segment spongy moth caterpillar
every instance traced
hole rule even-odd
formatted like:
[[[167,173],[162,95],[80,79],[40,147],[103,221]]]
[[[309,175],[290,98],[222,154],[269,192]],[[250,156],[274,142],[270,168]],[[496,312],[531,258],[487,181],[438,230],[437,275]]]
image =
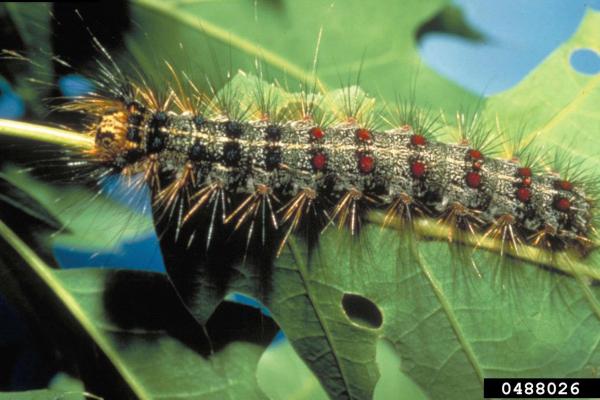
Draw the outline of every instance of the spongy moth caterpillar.
[[[287,222],[292,222],[292,230],[299,224],[307,202],[333,205],[320,211],[356,233],[362,217],[360,210],[366,206],[386,210],[388,217],[420,215],[451,222],[454,228],[487,235],[499,229],[510,245],[523,243],[554,251],[572,249],[584,255],[592,243],[593,200],[588,195],[583,181],[573,181],[553,173],[532,171],[532,166],[495,158],[463,138],[462,143],[450,144],[434,140],[428,132],[407,124],[380,130],[382,117],[379,110],[356,110],[319,121],[312,114],[301,111],[314,109],[308,103],[294,110],[260,109],[260,104],[243,105],[245,112],[236,116],[231,109],[220,109],[218,102],[198,103],[191,109],[192,99],[172,91],[163,103],[157,103],[158,96],[149,89],[127,81],[124,87],[112,88],[112,96],[95,95],[78,99],[63,108],[85,112],[91,120],[87,133],[95,139],[89,155],[113,171],[131,175],[140,173],[154,190],[155,202],[171,205],[185,192],[189,201],[180,212],[178,223],[183,223],[195,213],[218,198],[225,205],[219,223],[232,224],[238,227],[260,215],[271,228],[278,229]],[[402,121],[417,120],[423,111],[412,108],[411,115],[399,116]],[[195,100],[207,97],[197,92]]]
[[[521,163],[497,158],[470,133],[456,144],[445,144],[430,134],[427,123],[420,123],[426,113],[416,108],[385,120],[395,122],[385,128],[383,113],[375,108],[363,108],[359,91],[347,89],[341,105],[318,100],[318,95],[305,94],[276,106],[268,106],[259,93],[269,92],[269,85],[245,86],[248,96],[196,92],[193,88],[179,90],[175,82],[162,92],[128,77],[123,77],[113,93],[102,93],[66,107],[84,112],[91,119],[87,135],[94,143],[85,155],[98,168],[132,177],[141,175],[153,189],[158,221],[169,217],[171,226],[209,231],[228,227],[243,233],[243,239],[257,238],[260,245],[284,243],[287,233],[295,231],[314,211],[358,237],[366,210],[383,209],[382,225],[394,225],[399,219],[418,224],[426,220],[438,221],[434,224],[447,227],[453,241],[464,232],[473,233],[475,238],[496,238],[495,252],[507,245],[506,255],[531,246],[549,255],[567,253],[582,258],[592,247],[592,187],[577,178],[577,174],[553,175],[520,157]],[[176,239],[191,247],[215,245],[215,240],[205,244],[183,234]],[[480,246],[480,240],[468,242],[471,247]],[[547,206],[528,211],[532,204]],[[495,209],[505,210],[505,214],[496,214]],[[272,231],[283,237],[271,237]],[[562,197],[568,204],[559,204]]]
[[[86,133],[94,142],[84,157],[103,170],[132,177],[138,174],[152,188],[157,215],[173,217],[178,229],[196,213],[210,208],[209,243],[216,225],[229,225],[237,229],[247,225],[249,243],[256,227],[263,246],[270,231],[280,238],[276,246],[280,252],[286,240],[302,223],[309,213],[320,215],[324,221],[349,228],[352,234],[357,233],[367,210],[384,210],[384,226],[399,217],[412,224],[414,216],[438,219],[454,231],[500,238],[502,250],[506,244],[517,252],[520,245],[529,245],[552,251],[572,251],[584,256],[593,246],[593,181],[570,171],[572,178],[539,169],[534,157],[504,160],[493,156],[489,143],[495,139],[480,123],[481,116],[459,114],[458,125],[460,143],[451,144],[434,139],[439,123],[426,111],[406,102],[390,106],[376,106],[373,100],[354,85],[327,96],[304,91],[295,95],[259,80],[253,82],[253,88],[230,85],[222,92],[203,93],[185,75],[181,76],[168,65],[172,82],[166,85],[167,93],[157,93],[143,82],[125,75],[98,42],[103,59],[100,77],[95,79],[97,91],[60,106],[60,110],[81,112],[88,122]],[[253,91],[250,95],[240,94],[240,89]]]
[[[342,90],[337,103],[317,104],[314,95],[305,92],[296,97],[298,108],[273,102],[275,90],[259,83],[251,96],[254,100],[240,105],[235,93],[202,93],[196,84],[170,69],[171,81],[158,90],[148,87],[145,81],[124,75],[102,46],[96,42],[101,55],[98,95],[83,97],[63,106],[63,110],[80,111],[90,119],[88,130],[96,145],[88,154],[110,169],[132,175],[141,171],[154,190],[155,203],[172,207],[184,191],[191,201],[179,210],[178,225],[188,219],[219,191],[222,205],[232,201],[222,212],[221,221],[239,227],[261,208],[271,228],[282,230],[288,221],[292,232],[302,218],[295,207],[312,197],[310,203],[322,206],[319,212],[356,232],[364,208],[386,210],[388,222],[396,215],[410,216],[416,214],[447,221],[462,230],[494,237],[499,230],[511,246],[523,243],[554,250],[575,249],[583,255],[591,245],[592,200],[586,194],[594,190],[587,181],[567,179],[545,172],[532,174],[532,165],[519,165],[512,160],[500,161],[485,151],[479,127],[461,138],[461,143],[449,145],[433,140],[425,113],[417,108],[399,107],[388,115],[365,101],[365,94],[357,90]],[[273,210],[276,198],[279,210]]]

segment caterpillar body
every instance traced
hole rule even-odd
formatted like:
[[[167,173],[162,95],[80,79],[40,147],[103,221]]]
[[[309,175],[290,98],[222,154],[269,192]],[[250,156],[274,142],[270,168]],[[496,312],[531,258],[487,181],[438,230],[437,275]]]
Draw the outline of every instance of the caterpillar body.
[[[256,218],[259,208],[266,223],[276,230],[286,222],[289,226],[286,237],[297,227],[306,211],[317,204],[330,206],[321,210],[331,219],[357,233],[364,209],[386,209],[386,222],[397,216],[407,219],[422,215],[442,220],[462,230],[478,233],[499,235],[513,246],[524,243],[554,250],[573,248],[584,254],[592,243],[593,200],[586,193],[585,187],[555,173],[531,171],[534,166],[490,156],[466,138],[459,144],[448,144],[433,139],[423,111],[412,109],[400,119],[404,124],[384,131],[371,122],[385,117],[355,111],[336,121],[311,114],[316,105],[304,100],[295,116],[270,120],[269,115],[282,115],[281,110],[259,110],[260,118],[249,118],[251,105],[237,119],[228,116],[230,110],[221,109],[212,115],[181,105],[190,103],[172,92],[165,104],[157,104],[153,93],[140,90],[137,85],[121,88],[118,96],[111,98],[92,96],[63,107],[93,114],[88,133],[94,137],[95,144],[89,154],[110,168],[131,175],[141,172],[153,190],[158,203],[170,205],[185,191],[190,202],[180,214],[178,223],[184,223],[197,211],[218,198],[222,200],[222,222],[238,225]],[[236,199],[227,206],[227,199]]]
[[[430,321],[432,330],[445,329],[432,315],[448,313],[451,325],[458,321],[451,308],[462,310],[463,292],[444,293],[438,288],[457,280],[447,274],[432,278],[426,262],[448,265],[444,255],[421,262],[440,248],[436,243],[422,243],[429,253],[411,244],[414,237],[458,243],[460,249],[482,248],[498,254],[486,261],[526,260],[542,267],[544,277],[553,276],[548,269],[574,277],[588,295],[587,283],[598,283],[598,272],[586,266],[596,245],[598,181],[569,161],[546,165],[547,155],[533,150],[529,140],[516,140],[513,151],[500,157],[497,147],[502,131],[487,130],[479,114],[457,116],[458,140],[449,144],[437,133],[455,129],[429,110],[419,108],[411,101],[380,105],[354,85],[329,93],[317,93],[302,86],[298,94],[264,81],[259,70],[258,79],[238,74],[217,91],[210,83],[207,91],[198,90],[198,84],[168,65],[168,79],[153,85],[138,74],[124,74],[97,40],[99,72],[93,76],[94,91],[71,99],[57,108],[62,111],[82,113],[88,123],[72,135],[86,138],[86,144],[70,151],[67,157],[73,181],[83,176],[97,183],[110,174],[151,188],[154,217],[166,271],[183,302],[201,323],[206,323],[221,300],[232,292],[249,294],[267,305],[285,332],[290,324],[317,327],[318,336],[332,327],[320,325],[340,322],[345,334],[340,339],[326,331],[327,344],[319,344],[313,330],[289,338],[336,398],[370,398],[371,390],[338,383],[341,376],[366,376],[374,361],[375,347],[368,349],[372,361],[325,352],[336,343],[361,350],[367,335],[395,338],[394,346],[407,346],[408,363],[435,365],[423,355],[421,337],[439,341],[437,334],[425,335],[413,328],[413,314]],[[392,235],[390,229],[380,230],[398,246],[371,250],[371,227],[366,228],[365,242],[353,241],[336,253],[338,240],[359,238],[365,221],[401,229],[406,235]],[[351,300],[360,298],[380,320],[364,324],[351,314]],[[311,253],[314,237],[309,237],[307,254],[288,238],[307,229],[317,236],[321,260]],[[536,307],[547,290],[523,278]],[[488,295],[490,315],[521,300],[498,301]],[[514,324],[529,327],[531,312],[542,313],[533,308]],[[312,286],[328,289],[322,299],[313,299]],[[451,356],[439,362],[463,374]],[[348,232],[319,235],[330,224]],[[476,366],[479,379],[499,372]],[[401,320],[400,337],[386,329]],[[459,302],[436,301],[437,296],[457,296]],[[430,221],[443,228],[435,232],[423,229]],[[479,253],[462,264],[477,267]],[[415,268],[408,274],[393,270],[394,262],[397,268]],[[428,368],[424,385],[434,385]],[[497,365],[483,356],[479,365]],[[469,316],[469,326],[485,325]],[[558,354],[558,344],[543,353]],[[348,335],[356,335],[357,340],[348,346]],[[236,78],[242,77],[242,87],[236,87]],[[569,336],[585,335],[585,328]],[[365,247],[364,257],[353,257]],[[346,372],[356,366],[358,372]]]

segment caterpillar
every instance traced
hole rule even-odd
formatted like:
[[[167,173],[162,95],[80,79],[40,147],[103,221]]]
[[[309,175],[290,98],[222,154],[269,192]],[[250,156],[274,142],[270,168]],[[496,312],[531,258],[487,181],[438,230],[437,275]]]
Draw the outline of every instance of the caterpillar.
[[[318,236],[329,224],[348,229],[352,236],[360,236],[360,228],[373,211],[382,211],[381,225],[401,224],[403,231],[411,231],[416,221],[431,220],[448,229],[447,242],[462,242],[465,234],[480,239],[466,240],[477,247],[488,238],[496,241],[501,254],[517,255],[523,247],[537,248],[551,255],[558,252],[584,257],[595,247],[595,197],[597,180],[557,153],[553,165],[541,161],[540,152],[519,134],[511,150],[501,158],[496,148],[506,146],[501,130],[488,129],[480,113],[457,113],[458,141],[447,144],[438,135],[454,128],[430,110],[417,107],[413,98],[389,104],[378,103],[355,84],[325,94],[305,82],[297,92],[264,80],[262,67],[256,63],[258,79],[240,73],[218,91],[210,80],[205,91],[183,71],[178,71],[166,62],[168,79],[153,83],[134,65],[131,73],[125,72],[89,30],[96,51],[97,74],[87,76],[96,89],[55,107],[60,112],[77,112],[84,116],[83,149],[69,153],[71,166],[84,172],[73,174],[97,182],[110,175],[120,175],[151,188],[155,222],[160,236],[174,226],[174,239],[192,247],[201,235],[208,250],[216,236],[244,235],[246,254],[257,243],[261,258],[270,259],[271,247],[279,256],[291,234],[309,231],[309,244],[318,241]],[[3,58],[30,61],[16,52],[4,50]],[[62,66],[70,67],[66,61],[60,60]]]
[[[347,226],[353,234],[357,233],[366,209],[382,209],[385,213],[385,223],[399,217],[409,221],[417,215],[437,219],[456,229],[501,238],[514,248],[523,243],[554,251],[573,249],[583,255],[592,247],[594,204],[588,180],[567,178],[554,172],[537,171],[537,164],[496,158],[486,152],[494,138],[477,128],[464,134],[460,143],[450,144],[435,140],[435,121],[424,111],[400,102],[387,118],[381,109],[376,109],[356,87],[342,89],[345,106],[328,114],[313,94],[304,92],[296,96],[296,104],[286,110],[271,100],[276,87],[257,83],[254,104],[230,106],[237,93],[213,94],[216,100],[207,102],[207,96],[197,91],[193,97],[185,95],[180,80],[174,81],[168,94],[161,97],[142,85],[123,78],[115,87],[116,74],[105,69],[100,87],[111,87],[110,93],[85,96],[63,106],[64,110],[84,112],[90,120],[85,132],[95,140],[87,155],[108,169],[130,176],[140,174],[153,190],[154,202],[170,208],[185,196],[185,204],[178,209],[177,223],[182,224],[204,208],[211,208],[212,222],[240,227],[250,222],[250,237],[255,223],[265,228],[284,232],[285,239],[295,231],[312,208],[338,226]],[[465,131],[477,122],[463,122]],[[387,129],[378,128],[387,121]]]
[[[219,92],[209,83],[210,93],[201,91],[197,83],[168,65],[169,81],[153,89],[136,69],[135,75],[124,73],[99,41],[89,32],[100,57],[97,61],[99,73],[91,79],[96,84],[96,91],[60,106],[58,110],[81,112],[88,121],[85,131],[94,143],[83,155],[99,168],[90,176],[97,178],[113,172],[132,177],[139,173],[152,189],[154,203],[160,215],[176,216],[177,231],[197,213],[207,211],[211,214],[208,230],[212,232],[218,224],[234,226],[236,230],[247,224],[249,241],[258,225],[263,246],[269,229],[282,237],[276,247],[281,251],[288,237],[313,215],[321,216],[325,222],[347,227],[356,235],[368,210],[384,211],[383,226],[399,219],[412,223],[415,217],[433,218],[450,228],[449,240],[463,232],[501,239],[501,249],[506,245],[517,252],[521,243],[552,251],[572,251],[585,256],[593,246],[596,181],[572,166],[570,161],[562,162],[551,171],[534,155],[524,153],[498,159],[495,149],[499,138],[481,124],[478,115],[457,118],[460,139],[457,144],[445,143],[435,136],[442,126],[432,113],[414,106],[411,101],[388,105],[377,103],[354,85],[343,88],[334,100],[303,87],[299,93],[287,93],[279,87],[258,80],[249,96],[242,93],[249,88],[229,88]],[[4,58],[21,58],[18,54],[6,51]]]
[[[366,268],[354,271],[360,284],[332,284],[343,278],[334,256],[322,264],[336,271],[324,283],[328,290],[321,303],[283,309],[278,303],[300,298],[288,285],[289,255],[296,246],[292,236],[308,233],[309,245],[322,238],[322,247],[332,246],[332,236],[320,233],[330,225],[353,238],[360,238],[366,222],[376,221],[384,227],[400,227],[405,236],[387,235],[398,242],[422,236],[445,241],[462,249],[480,248],[489,238],[494,244],[485,248],[510,261],[532,247],[540,252],[523,258],[543,267],[554,267],[554,257],[568,255],[561,272],[569,273],[570,262],[587,261],[596,244],[597,180],[572,161],[558,156],[552,166],[525,140],[515,142],[515,151],[502,155],[497,150],[503,144],[501,131],[487,128],[480,114],[456,114],[457,141],[445,140],[440,133],[455,130],[432,110],[418,108],[412,99],[382,105],[355,85],[324,94],[305,83],[299,91],[265,81],[259,68],[256,79],[240,72],[222,88],[199,89],[200,84],[167,64],[166,78],[158,84],[146,80],[140,73],[125,73],[96,40],[100,56],[92,93],[76,97],[57,107],[58,111],[79,112],[86,120],[85,128],[78,126],[70,138],[79,148],[66,153],[71,176],[97,182],[110,175],[120,175],[136,189],[145,184],[151,188],[154,215],[169,276],[186,305],[203,324],[212,312],[213,303],[232,291],[248,292],[268,305],[298,350],[336,397],[368,398],[373,386],[352,387],[367,370],[374,371],[373,360],[363,363],[375,349],[359,347],[372,341],[375,334],[394,339],[395,349],[412,348],[401,353],[418,366],[433,365],[421,340],[423,335],[433,343],[438,335],[413,334],[413,316],[429,320],[438,308],[410,307],[431,297],[419,287],[414,292],[393,280],[408,281],[406,274],[392,278],[378,263],[364,257]],[[274,263],[288,263],[284,272],[275,271],[272,288],[267,281],[262,294],[250,287],[256,277],[238,265],[240,251],[252,257],[266,276]],[[293,331],[298,321],[312,329],[323,318],[341,322],[344,332],[317,347],[314,332],[305,331],[310,343],[307,347],[303,334]],[[523,320],[518,312],[513,323],[531,328],[524,322],[547,293],[535,292],[533,279],[522,279],[534,295]],[[352,313],[353,303],[370,304],[375,319],[363,325]],[[327,349],[344,343],[350,335],[356,335],[351,347],[361,350],[360,362],[353,352],[331,356]],[[505,373],[485,366],[497,364],[480,352],[482,361],[474,379]],[[421,224],[426,223],[443,228],[445,234],[428,237]],[[452,362],[452,354],[442,363],[460,374],[469,369]],[[428,369],[417,381],[424,387],[433,386]],[[380,282],[396,286],[396,291],[377,293]],[[404,313],[389,305],[389,301],[409,304]],[[424,271],[422,280],[433,287],[439,284]],[[598,274],[591,269],[583,271],[595,284]],[[441,308],[461,307],[462,303],[445,301]],[[301,284],[321,283],[318,277],[310,276]],[[508,302],[494,300],[496,308],[489,308],[491,314]],[[587,295],[588,283],[573,272]],[[348,384],[335,375],[338,367]],[[434,329],[440,329],[444,321],[435,320]],[[585,328],[572,337],[587,336]],[[403,325],[391,334],[392,324]],[[506,362],[507,371],[519,371]],[[361,369],[347,373],[358,364]],[[393,321],[400,314],[409,316]],[[353,249],[363,243],[352,242]]]

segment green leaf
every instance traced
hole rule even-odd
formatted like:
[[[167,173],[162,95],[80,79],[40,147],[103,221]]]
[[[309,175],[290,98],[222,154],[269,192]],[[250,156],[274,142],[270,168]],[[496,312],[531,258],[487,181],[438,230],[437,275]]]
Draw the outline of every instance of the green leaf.
[[[365,91],[383,99],[393,100],[397,94],[407,97],[414,91],[418,94],[418,101],[454,112],[458,106],[474,103],[477,98],[458,85],[442,77],[422,63],[417,49],[416,34],[422,24],[444,9],[449,2],[445,0],[423,1],[416,0],[402,1],[386,0],[373,7],[360,0],[333,2],[321,0],[297,1],[291,0],[279,1],[183,2],[178,1],[138,0],[132,2],[132,17],[142,27],[131,35],[127,45],[146,71],[155,71],[163,59],[192,76],[196,84],[202,86],[206,73],[218,87],[225,83],[227,73],[234,74],[239,69],[255,74],[255,59],[259,60],[265,70],[264,78],[270,81],[278,80],[291,91],[298,91],[297,83],[309,83],[313,81],[313,58],[318,47],[317,87],[334,88],[354,83],[360,75],[360,85]],[[177,27],[165,35],[165,26]]]
[[[9,50],[16,50],[19,38],[22,43],[24,52],[31,60],[32,64],[22,64],[12,72],[16,92],[28,103],[29,109],[35,116],[42,116],[47,114],[45,107],[40,100],[49,94],[50,88],[46,86],[32,83],[32,79],[38,79],[43,82],[53,75],[53,69],[51,55],[52,51],[50,22],[51,18],[51,4],[47,2],[31,3],[6,2],[2,5],[18,33],[18,39]]]
[[[0,171],[0,219],[14,226],[16,231],[33,246],[38,255],[51,264],[54,262],[52,256],[48,250],[47,236],[49,232],[56,231],[62,227],[61,223],[57,220],[43,207],[29,195],[24,191],[13,185],[5,174]]]
[[[474,251],[467,246],[445,244],[447,233],[438,229],[434,223],[428,235],[432,240],[411,244],[407,237],[372,224],[363,230],[359,239],[349,238],[347,233],[330,229],[321,235],[317,249],[309,256],[303,241],[291,241],[289,252],[277,259],[272,274],[271,292],[265,297],[259,290],[261,278],[249,263],[237,265],[225,291],[245,293],[263,300],[299,354],[317,375],[332,398],[370,399],[379,377],[376,358],[378,340],[384,338],[392,343],[400,358],[403,372],[431,398],[450,399],[481,398],[484,377],[595,377],[600,363],[600,351],[597,345],[597,333],[600,329],[600,287],[590,284],[590,279],[597,280],[600,271],[596,253],[584,260],[544,257],[541,253],[500,258],[497,246]],[[569,64],[569,54],[577,47],[599,48],[600,13],[589,12],[577,34],[553,54],[517,88],[490,100],[488,108],[517,128],[522,122],[517,115],[529,117],[527,129],[541,130],[540,142],[560,145],[577,157],[597,153],[598,140],[593,139],[594,127],[598,127],[598,76],[589,77],[576,73]],[[194,303],[187,304],[199,320],[204,320],[223,295],[208,272],[202,268],[189,274],[194,276]],[[578,142],[568,150],[564,145],[564,132],[578,132]],[[164,256],[168,261],[177,250],[163,243]],[[184,293],[190,290],[184,279],[177,279],[178,289]],[[567,274],[560,274],[539,265],[549,262]],[[166,265],[169,270],[178,271],[178,265]],[[598,163],[597,157],[587,163]],[[550,77],[566,77],[565,81]]]
[[[4,176],[9,182],[29,195],[49,211],[51,215],[66,228],[53,238],[53,244],[74,249],[83,249],[87,251],[121,251],[123,243],[153,234],[153,226],[149,218],[133,208],[134,204],[127,206],[105,196],[99,196],[95,193],[81,186],[59,187],[42,182],[13,167],[5,169]]]
[[[257,386],[255,371],[259,358],[274,332],[256,310],[254,320],[247,310],[242,310],[247,322],[260,321],[265,337],[254,335],[241,341],[222,338],[217,341],[209,342],[203,329],[185,312],[164,275],[135,271],[115,271],[96,269],[52,270],[0,220],[1,255],[0,261],[1,287],[11,280],[18,282],[24,294],[18,298],[34,305],[33,309],[45,309],[42,317],[47,320],[46,330],[66,346],[59,349],[71,356],[84,357],[85,361],[78,357],[85,382],[99,382],[112,376],[99,387],[108,392],[116,390],[119,396],[134,396],[141,399],[168,397],[203,399],[220,399],[230,397],[260,399],[265,397]],[[223,317],[217,317],[213,323],[209,321],[208,330],[221,331],[220,321]],[[102,374],[96,376],[93,368],[101,368]],[[238,329],[239,333],[233,337],[244,335],[246,331]],[[253,325],[249,325],[248,332],[258,329]]]
[[[239,69],[256,73],[256,61],[260,61],[267,80],[276,80],[295,92],[300,82],[311,86],[317,77],[316,87],[321,89],[334,88],[356,82],[359,76],[362,89],[383,99],[394,100],[398,94],[408,99],[415,91],[421,104],[438,106],[451,113],[460,105],[474,104],[478,99],[460,86],[442,77],[422,63],[417,48],[419,35],[432,30],[444,31],[469,39],[477,39],[479,34],[463,20],[461,9],[450,5],[450,0],[434,0],[426,2],[415,0],[401,2],[386,0],[377,7],[371,7],[359,0],[332,3],[324,0],[296,1],[290,0],[276,1],[184,2],[180,1],[137,0],[131,2],[131,15],[136,27],[125,41],[130,54],[115,54],[125,67],[131,64],[132,54],[150,83],[164,89],[165,61],[192,78],[196,86],[207,89],[206,76],[217,88],[226,83],[228,73],[234,73]],[[51,63],[49,47],[50,25],[48,3],[37,6],[6,6],[23,42],[30,55],[39,67],[28,70],[44,81],[50,76]],[[34,105],[31,92],[33,88],[30,84],[22,94]],[[313,72],[316,53],[317,61],[316,76]],[[386,40],[382,40],[381,32],[386,34]]]
[[[48,389],[4,393],[0,391],[0,400],[85,400],[104,400],[90,393],[86,393],[82,382],[64,373],[57,373],[52,379],[49,385]]]
[[[404,237],[370,225],[361,236],[361,252],[345,244],[345,234],[331,230],[322,235],[318,251],[309,262],[298,244],[292,245],[292,254],[284,254],[277,260],[272,278],[273,290],[266,304],[296,350],[319,378],[332,398],[370,399],[379,377],[376,361],[376,348],[379,338],[385,338],[393,344],[401,359],[403,371],[431,398],[477,398],[481,396],[483,377],[522,376],[567,376],[592,377],[600,359],[596,343],[600,320],[597,305],[589,304],[600,295],[598,286],[582,290],[580,283],[571,277],[555,274],[525,262],[509,261],[496,270],[497,256],[480,250],[472,258],[483,276],[479,276],[460,260],[448,244],[440,242],[423,242],[418,245],[419,257],[409,257],[411,248],[402,243]],[[197,294],[201,299],[190,306],[198,319],[205,318],[220,300],[208,276],[196,270]],[[260,293],[250,289],[257,286],[258,278],[250,267],[236,266],[241,273],[229,283],[229,290],[260,297]],[[367,323],[374,307],[382,316],[382,325]],[[361,301],[344,305],[344,296],[356,295]],[[366,319],[361,308],[367,305]]]
[[[487,103],[486,112],[497,115],[503,127],[513,129],[525,124],[526,129],[530,136],[536,136],[534,143],[547,146],[548,149],[558,148],[563,153],[583,162],[585,167],[592,171],[600,167],[598,131],[600,124],[600,74],[588,75],[577,72],[570,64],[571,53],[579,49],[590,49],[600,54],[600,12],[588,10],[578,30],[573,36],[550,55],[539,67],[533,70],[517,87],[490,98]]]
[[[48,52],[51,48],[50,37],[51,39],[50,24],[51,13],[50,10],[51,3],[24,4],[16,2],[6,2],[3,6],[13,22],[18,31],[20,37],[26,48],[32,49],[42,50],[42,52]],[[46,66],[45,72],[50,72],[50,67]]]
[[[265,302],[297,351],[322,381],[332,398],[370,398],[378,379],[376,358],[379,339],[388,339],[401,359],[400,365],[407,377],[431,398],[480,398],[482,377],[515,376],[595,376],[600,362],[597,344],[600,310],[597,286],[588,286],[588,279],[597,277],[596,253],[587,259],[589,271],[560,259],[556,261],[568,277],[541,268],[532,256],[507,258],[499,265],[496,249],[480,250],[471,257],[482,277],[472,267],[468,247],[448,247],[442,234],[434,233],[413,248],[403,235],[371,225],[366,228],[358,243],[352,242],[342,233],[329,229],[310,258],[302,241],[291,242],[291,250],[276,261],[271,284],[273,290]],[[216,67],[213,53],[231,56],[232,71],[248,62],[248,55],[258,57],[278,74],[283,72],[297,80],[310,80],[310,58],[317,39],[307,39],[309,31],[316,37],[322,24],[325,28],[320,54],[330,58],[320,63],[319,76],[324,86],[336,86],[347,71],[357,71],[365,43],[374,42],[376,57],[371,57],[370,48],[364,64],[361,87],[388,100],[392,91],[406,83],[418,60],[413,41],[405,35],[419,25],[413,19],[423,21],[435,14],[439,3],[414,4],[409,17],[396,12],[401,6],[382,8],[387,14],[379,17],[358,11],[354,2],[341,6],[335,2],[335,16],[324,3],[286,2],[265,4],[184,2],[172,3],[138,1],[133,5],[136,16],[144,27],[161,26],[165,16],[179,24],[178,34],[186,53],[207,55],[198,61],[203,72]],[[538,143],[555,145],[579,159],[597,154],[598,141],[593,138],[598,124],[598,76],[590,77],[576,73],[569,64],[569,55],[577,47],[598,48],[598,13],[589,12],[580,30],[516,88],[486,101],[486,111],[497,115],[502,127],[519,127],[527,117],[527,131],[540,132]],[[207,271],[195,271],[191,285],[195,301],[187,303],[199,320],[206,321],[226,294],[216,290]],[[417,91],[433,104],[448,109],[466,102],[462,91],[449,90],[440,78],[426,71],[419,76]],[[248,265],[238,265],[226,290],[261,297],[259,274]],[[364,21],[381,21],[376,30],[397,25],[404,35],[391,45],[357,28]],[[177,47],[162,41],[161,32],[149,35],[156,49]],[[251,19],[256,17],[266,28],[253,34]],[[130,45],[135,53],[145,55],[145,47]],[[585,160],[589,168],[597,167],[597,157]],[[578,135],[572,143],[564,139],[571,131]],[[195,42],[213,50],[196,51]],[[330,44],[325,41],[329,31],[333,35]],[[278,33],[290,30],[285,40]],[[381,323],[371,317],[380,313]],[[182,293],[191,289],[179,286]]]
[[[524,125],[526,133],[524,141],[533,139],[533,144],[543,149],[541,163],[552,163],[556,150],[562,156],[572,160],[572,165],[578,165],[585,175],[597,177],[600,166],[600,141],[598,137],[600,126],[600,74],[590,75],[577,72],[570,63],[572,53],[579,49],[590,49],[600,54],[600,12],[589,9],[575,34],[548,57],[539,67],[534,70],[516,87],[493,97],[487,101],[485,112],[496,116],[507,131],[516,131]],[[597,271],[600,266],[600,253],[596,250],[584,262]]]
[[[267,396],[272,400],[304,399],[317,400],[328,400],[327,395],[316,378],[299,357],[286,339],[280,342],[270,346],[263,354],[259,363],[257,371],[257,378],[260,386]]]

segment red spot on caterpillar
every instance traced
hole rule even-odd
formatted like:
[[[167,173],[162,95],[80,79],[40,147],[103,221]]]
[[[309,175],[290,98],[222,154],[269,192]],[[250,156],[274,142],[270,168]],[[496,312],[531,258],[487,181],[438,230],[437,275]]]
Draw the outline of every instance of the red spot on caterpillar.
[[[315,170],[321,170],[325,168],[327,162],[327,158],[325,154],[321,153],[316,153],[312,158],[311,163],[312,161],[312,165]]]
[[[357,139],[361,141],[362,142],[367,142],[371,140],[371,134],[369,130],[362,128],[360,130],[359,128],[356,132]]]
[[[531,177],[526,177],[524,178],[523,178],[521,183],[523,187],[524,186],[527,187],[531,185],[532,181]]]
[[[366,174],[372,172],[374,168],[374,159],[372,156],[366,155],[360,155],[359,158],[358,165],[361,172]]]
[[[468,151],[468,155],[474,160],[481,160],[483,157],[482,153],[478,150],[474,149],[471,149]]]
[[[516,194],[519,201],[524,202],[524,203],[529,201],[531,196],[531,190],[525,187],[522,187],[517,190],[517,194]]]
[[[528,167],[522,167],[517,170],[517,174],[521,177],[530,177],[532,176],[532,172],[530,168]]]
[[[474,162],[473,161],[472,168],[476,170],[480,170],[483,164],[482,160],[478,160]]]
[[[422,135],[415,134],[411,136],[411,144],[417,146],[422,146],[426,145],[427,141],[425,137]]]
[[[318,140],[324,137],[324,133],[322,129],[319,127],[315,127],[310,130],[310,132],[311,136],[315,139]]]
[[[417,161],[413,161],[410,166],[412,175],[416,178],[420,178],[423,177],[426,171],[426,166],[423,162]]]
[[[564,212],[569,211],[570,207],[570,203],[569,199],[560,197],[562,198],[555,199],[557,200],[554,203],[554,207],[559,211]]]
[[[467,173],[466,178],[467,185],[472,188],[477,188],[480,186],[481,182],[481,176],[479,173],[471,171]]]
[[[558,188],[565,191],[571,191],[573,188],[573,184],[570,182],[566,180],[562,180],[562,181],[557,182],[557,188]]]

